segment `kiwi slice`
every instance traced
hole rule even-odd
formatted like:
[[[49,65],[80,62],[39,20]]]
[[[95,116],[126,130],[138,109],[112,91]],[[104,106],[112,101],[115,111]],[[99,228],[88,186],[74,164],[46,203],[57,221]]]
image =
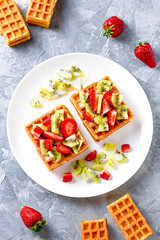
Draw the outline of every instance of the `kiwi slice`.
[[[64,90],[66,90],[67,88],[67,90],[71,88],[72,86],[70,82],[71,81],[63,80],[61,84],[59,85],[59,89]]]
[[[127,161],[128,159],[121,151],[120,149],[117,149],[113,155],[114,159],[119,163],[123,163]]]
[[[62,157],[61,153],[57,152],[56,147],[53,147],[52,150],[48,151],[48,155],[56,162],[60,161]],[[41,140],[40,139],[40,141],[41,141]]]
[[[120,94],[114,93],[112,93],[111,100],[112,103],[115,108],[119,108],[121,105],[123,98],[124,97]]]
[[[45,143],[44,145],[45,140],[41,139],[43,140],[40,140],[40,148],[42,153],[46,155],[48,154],[48,151],[45,147]]]
[[[57,73],[57,75],[61,77],[62,78],[71,79],[72,78],[72,74],[71,70],[64,69],[60,69]]]
[[[82,180],[86,181],[90,180],[90,179],[87,172],[88,168],[86,165],[82,170],[81,176]]]
[[[83,91],[79,91],[79,96],[81,103],[85,106],[87,101],[89,93],[88,95],[88,93]]]
[[[76,154],[78,154],[83,142],[83,140],[81,140],[77,139],[79,143],[79,144],[73,147],[72,148],[73,152]]]
[[[102,121],[103,117],[102,115],[99,115],[94,118],[94,122],[99,125]]]
[[[40,127],[43,131],[46,131],[48,129],[45,125],[44,127],[43,124],[33,124],[33,130],[36,126]]]
[[[102,164],[106,162],[107,160],[107,156],[102,150],[101,152],[97,154],[95,160],[93,161],[97,164]]]
[[[117,118],[119,120],[128,119],[128,116],[127,105],[122,105],[116,110],[118,111]]]
[[[55,81],[51,79],[51,80],[48,81],[48,86],[46,87],[49,92],[54,92],[55,90]]]
[[[38,108],[42,107],[42,105],[39,100],[35,97],[33,98],[29,101],[29,104],[34,107]]]
[[[102,80],[98,82],[97,87],[100,93],[105,93],[103,92],[110,91],[112,89],[111,82],[111,81],[106,80]]]
[[[78,139],[77,139],[75,134],[72,135],[64,140],[63,142],[62,140],[62,144],[64,144],[64,145],[72,148],[73,147],[79,144],[79,143]]]
[[[72,75],[75,77],[79,77],[83,75],[83,73],[81,69],[74,65],[72,65],[71,68]]]
[[[110,166],[113,167],[114,167],[115,164],[114,163],[111,157],[107,157],[107,160]]]
[[[46,88],[42,88],[42,86],[39,90],[39,96],[43,98],[47,98],[45,99],[51,100],[51,92],[49,92]]]
[[[103,165],[99,164],[93,164],[91,167],[92,170],[99,171],[104,170],[104,169]]]
[[[64,119],[64,110],[62,109],[58,110],[51,116],[51,131],[54,133],[59,134],[60,132],[60,125],[61,123]]]
[[[88,170],[87,168],[87,173],[88,177],[97,183],[101,182],[100,181],[100,178],[98,173],[95,171],[89,168]]]
[[[84,162],[84,159],[80,159],[82,160],[75,160],[73,163],[73,170],[76,175],[80,174],[82,171],[83,166]]]
[[[104,117],[100,123],[98,128],[98,132],[104,131],[108,131],[109,130],[108,121],[107,117]]]
[[[104,146],[105,151],[106,150],[110,150],[109,151],[114,149],[116,146],[116,144],[109,143],[105,143]]]
[[[90,103],[86,103],[85,106],[87,112],[93,117],[97,116],[96,115],[91,106]]]
[[[97,110],[97,114],[100,114],[101,112],[101,108],[102,104],[103,94],[100,94],[98,98],[98,103]]]

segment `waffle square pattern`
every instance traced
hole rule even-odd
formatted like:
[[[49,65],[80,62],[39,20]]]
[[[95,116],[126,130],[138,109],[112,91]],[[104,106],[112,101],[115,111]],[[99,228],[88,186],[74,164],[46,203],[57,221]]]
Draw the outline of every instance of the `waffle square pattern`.
[[[97,220],[92,220],[82,221],[81,224],[81,230],[82,240],[108,240],[108,236],[107,221],[106,219],[95,219]]]
[[[107,207],[110,213],[117,224],[122,231],[124,235],[127,240],[143,240],[150,236],[153,232],[153,231],[147,223],[137,207],[134,203],[130,195],[126,193],[126,195],[114,202],[108,206]]]
[[[27,40],[30,39],[30,34],[22,16],[14,0],[0,0],[0,30],[4,37],[8,45],[8,46],[12,46],[18,44]]]

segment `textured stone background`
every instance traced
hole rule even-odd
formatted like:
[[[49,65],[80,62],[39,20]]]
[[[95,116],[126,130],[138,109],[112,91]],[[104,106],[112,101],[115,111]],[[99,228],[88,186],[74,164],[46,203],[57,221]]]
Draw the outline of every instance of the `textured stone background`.
[[[58,0],[50,29],[46,29],[35,26],[28,26],[33,38],[29,41],[12,48],[8,48],[2,36],[0,38],[0,131],[0,240],[39,240],[43,239],[48,240],[80,240],[80,222],[84,219],[98,218],[107,217],[109,224],[109,236],[110,240],[122,240],[124,237],[106,209],[106,205],[129,192],[156,233],[148,239],[155,240],[160,239],[160,127],[160,76],[159,72],[160,68],[160,2],[157,0],[112,0]],[[120,64],[132,73],[140,83],[147,95],[151,104],[154,121],[154,132],[152,144],[150,151],[144,163],[141,168],[131,180],[116,190],[108,194],[90,199],[73,199],[60,196],[45,190],[39,186],[29,178],[19,166],[14,157],[9,147],[6,130],[6,115],[9,102],[14,90],[25,74],[35,66],[47,59],[54,56],[70,52],[86,52],[98,54],[109,58]],[[23,204],[33,206],[41,211],[49,223],[44,232],[39,234],[33,232],[25,228],[19,216],[20,209]],[[157,64],[157,69],[151,69],[135,58],[133,51],[136,44],[141,41],[149,41],[153,48]],[[107,39],[103,36],[102,25],[105,20],[112,15],[116,15],[124,20],[126,26],[123,35],[116,39]],[[24,17],[27,11],[29,0],[16,0],[17,3]]]

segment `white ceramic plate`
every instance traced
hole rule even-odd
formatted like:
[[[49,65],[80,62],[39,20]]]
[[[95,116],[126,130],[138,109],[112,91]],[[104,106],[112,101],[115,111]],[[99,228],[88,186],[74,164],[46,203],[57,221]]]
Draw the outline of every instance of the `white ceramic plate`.
[[[95,55],[83,53],[73,53],[54,57],[40,64],[29,72],[22,80],[17,87],[10,102],[7,118],[7,129],[10,146],[17,161],[25,172],[38,184],[51,191],[65,196],[76,197],[91,197],[106,193],[118,187],[123,184],[133,176],[140,167],[145,159],[149,150],[152,138],[153,128],[153,123],[150,105],[144,91],[134,77],[126,70],[115,62],[103,57]],[[132,151],[126,155],[130,159],[126,164],[118,165],[112,172],[112,179],[108,181],[102,180],[100,184],[94,183],[87,183],[75,177],[73,181],[69,183],[62,183],[62,173],[71,171],[73,160],[50,173],[39,157],[33,144],[27,135],[24,129],[25,125],[60,104],[64,104],[68,107],[78,124],[80,130],[90,146],[88,150],[78,156],[80,160],[93,150],[101,151],[105,142],[117,143],[119,147],[126,142],[131,145]],[[37,94],[40,86],[44,86],[44,83],[51,78],[59,68],[70,67],[73,63],[80,67],[89,77],[89,81],[85,84],[88,85],[108,75],[118,88],[123,95],[125,101],[132,111],[134,115],[133,120],[128,124],[110,136],[99,143],[95,143],[90,135],[83,125],[75,110],[69,100],[69,96],[75,92],[71,91],[68,95],[52,101],[44,103],[44,107],[39,109],[34,108],[29,105],[29,100]]]

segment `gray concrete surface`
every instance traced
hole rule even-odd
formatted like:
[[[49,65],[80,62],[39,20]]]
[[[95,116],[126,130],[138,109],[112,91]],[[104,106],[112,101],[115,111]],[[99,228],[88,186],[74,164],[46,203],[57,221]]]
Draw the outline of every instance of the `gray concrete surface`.
[[[51,27],[47,29],[36,26],[28,25],[32,38],[31,40],[12,48],[8,48],[2,36],[0,36],[0,240],[80,240],[80,222],[84,219],[100,218],[104,217],[108,219],[109,237],[110,240],[123,240],[124,238],[121,232],[106,209],[106,205],[120,197],[128,191],[155,232],[148,240],[160,240],[160,138],[160,38],[160,2],[157,0],[143,0],[139,1],[123,0],[58,0],[54,15],[52,20]],[[102,196],[88,199],[73,199],[57,195],[42,188],[30,179],[20,167],[16,161],[12,153],[8,142],[6,130],[6,118],[9,101],[17,85],[26,73],[43,61],[51,57],[68,52],[85,52],[98,54],[111,59],[123,66],[136,77],[146,93],[149,99],[152,108],[154,123],[154,132],[152,144],[148,155],[144,163],[138,172],[125,184],[114,191]],[[20,218],[19,212],[22,205],[29,205],[41,211],[46,219],[50,223],[45,228],[44,233],[35,233],[25,227]],[[102,25],[104,21],[112,15],[116,15],[124,20],[126,28],[123,34],[118,39],[107,39],[103,36]],[[146,66],[134,56],[134,47],[141,41],[148,41],[152,45],[157,63],[157,69],[152,69]],[[29,0],[16,0],[17,3],[24,17],[27,11]]]

